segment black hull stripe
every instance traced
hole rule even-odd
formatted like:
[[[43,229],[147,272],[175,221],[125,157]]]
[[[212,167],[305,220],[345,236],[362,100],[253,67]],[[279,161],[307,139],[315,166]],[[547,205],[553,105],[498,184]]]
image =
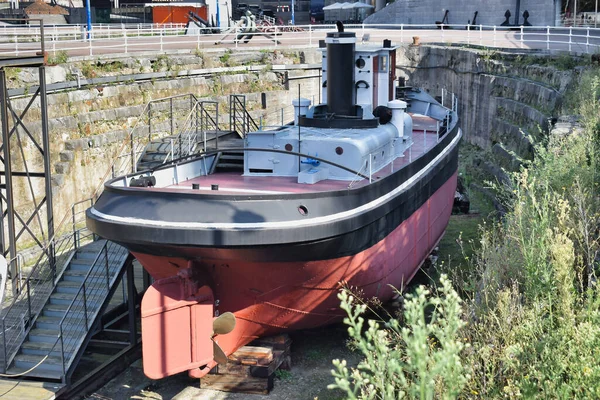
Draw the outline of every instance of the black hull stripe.
[[[249,247],[239,246],[224,246],[219,248],[219,257],[225,259],[243,259],[249,261],[275,262],[314,261],[332,259],[357,254],[371,247],[386,237],[417,210],[440,188],[450,179],[457,170],[458,162],[458,147],[455,147],[451,152],[414,186],[378,209],[384,215],[374,221],[363,226],[359,229],[347,232],[343,234],[321,240],[289,244],[275,245],[267,244]],[[201,256],[204,252],[202,246],[195,247],[183,246],[163,246],[155,244],[134,243],[127,241],[118,240],[118,242],[132,251],[152,255],[183,258],[195,258]]]

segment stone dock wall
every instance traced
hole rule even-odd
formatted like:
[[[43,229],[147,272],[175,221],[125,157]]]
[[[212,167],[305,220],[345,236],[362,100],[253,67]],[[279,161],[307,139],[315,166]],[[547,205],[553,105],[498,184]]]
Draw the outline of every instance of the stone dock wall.
[[[547,56],[496,52],[486,50],[439,46],[408,46],[398,53],[397,75],[407,78],[407,84],[416,87],[423,87],[433,95],[440,95],[442,88],[457,95],[459,117],[465,140],[483,149],[482,154],[490,159],[482,159],[482,167],[497,177],[503,175],[502,168],[509,171],[518,169],[522,160],[533,158],[533,145],[548,132],[551,119],[560,113],[565,93],[572,83],[578,79],[580,68],[561,70],[549,63],[544,66],[535,64]]]

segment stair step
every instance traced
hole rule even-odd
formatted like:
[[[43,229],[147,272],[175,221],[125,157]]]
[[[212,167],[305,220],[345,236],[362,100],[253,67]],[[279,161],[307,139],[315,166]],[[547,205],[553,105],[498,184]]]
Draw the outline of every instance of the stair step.
[[[73,300],[76,297],[77,293],[53,293],[50,297],[50,304],[61,304],[70,305]],[[105,289],[91,290],[86,289],[86,300],[89,305],[96,302],[106,296],[107,291],[106,287]],[[77,296],[80,302],[82,302],[84,298],[83,295],[83,291]]]
[[[229,163],[224,163],[220,162],[217,164],[217,168],[229,168],[236,169],[238,170],[243,169],[243,164]]]
[[[70,304],[46,304],[42,311],[42,315],[48,317],[57,317],[62,318],[67,310]],[[72,316],[73,318],[77,318],[78,314],[82,314],[81,307],[77,306],[76,311],[71,310]],[[93,307],[97,303],[89,303],[88,306],[88,314],[92,313],[96,309]]]
[[[62,280],[57,284],[56,289],[57,293],[77,293],[79,290],[81,286],[81,282],[77,281],[70,281]]]
[[[94,263],[97,259],[87,258],[73,258],[70,263],[69,266],[70,269],[89,269]],[[108,258],[109,268],[111,264],[118,263],[124,259],[124,254],[109,253]],[[101,265],[104,266],[106,261],[103,253],[97,261],[103,264]]]
[[[59,336],[59,329],[32,329],[29,333],[29,341],[34,342],[45,342],[49,343],[54,344]]]
[[[67,269],[63,274],[63,281],[73,281],[82,282],[86,276],[89,270],[79,269]],[[111,277],[113,276],[118,267],[114,265],[109,264],[109,272]],[[101,277],[106,275],[103,273],[99,273],[99,271],[94,271],[94,273],[89,276],[96,277]]]
[[[35,322],[35,327],[41,329],[51,329],[55,328],[60,325],[59,324],[62,318],[62,317],[55,316],[51,316],[39,315]]]
[[[23,376],[53,380],[61,380],[62,376],[62,372],[52,369],[45,368],[44,363],[41,366],[29,372]],[[21,374],[25,372],[31,368],[24,368],[13,366],[7,370],[7,374],[12,375],[16,375]]]
[[[37,365],[45,356],[41,355],[25,354],[19,354],[14,358],[13,363],[15,367],[20,368],[28,369],[33,367]],[[41,365],[36,368],[37,369],[43,367],[44,370],[55,371],[61,373],[62,371],[62,361],[60,356],[48,356]]]
[[[48,355],[51,357],[60,357],[61,353],[61,346],[59,341],[55,347],[54,343],[44,342],[35,342],[27,341],[22,344],[21,348],[22,354],[28,355],[32,355],[43,356]],[[69,359],[72,354],[71,352],[65,352],[65,358]]]
[[[244,159],[244,155],[242,154],[236,154],[232,153],[230,154],[222,154],[220,158],[220,160],[231,160],[242,161],[242,163]]]
[[[87,247],[79,248],[74,257],[75,259],[88,258],[95,258],[102,249],[103,251],[103,246],[93,246]],[[109,255],[114,255],[123,253],[126,250],[120,246],[109,246],[108,251]]]

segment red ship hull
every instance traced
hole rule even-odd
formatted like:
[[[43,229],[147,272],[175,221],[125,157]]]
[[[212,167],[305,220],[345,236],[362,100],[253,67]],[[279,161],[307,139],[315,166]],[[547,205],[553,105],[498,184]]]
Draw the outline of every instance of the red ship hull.
[[[292,262],[254,262],[245,260],[241,253],[237,258],[235,250],[220,255],[218,250],[202,248],[193,249],[195,261],[190,262],[189,252],[185,258],[165,257],[133,252],[135,256],[156,281],[175,276],[187,266],[203,275],[214,292],[214,299],[219,301],[213,310],[220,312],[234,312],[238,323],[231,333],[219,337],[218,342],[226,354],[230,354],[240,347],[259,337],[271,335],[285,331],[311,328],[340,321],[342,316],[337,295],[341,281],[359,289],[366,298],[376,297],[385,302],[393,296],[395,288],[403,288],[415,274],[423,261],[442,237],[451,213],[457,177],[455,172],[432,196],[385,238],[365,250],[353,255],[327,260]],[[161,356],[152,359],[161,360]]]

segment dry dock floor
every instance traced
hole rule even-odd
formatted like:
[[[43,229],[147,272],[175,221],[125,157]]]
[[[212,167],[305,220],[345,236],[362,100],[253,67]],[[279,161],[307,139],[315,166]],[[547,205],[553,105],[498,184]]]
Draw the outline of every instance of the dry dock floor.
[[[5,400],[50,400],[55,399],[55,393],[64,386],[59,383],[51,383],[27,381],[19,381],[4,379],[0,379],[0,399]]]
[[[126,371],[87,398],[98,400],[110,400],[125,399],[148,400],[170,399],[179,400],[267,400],[271,399],[284,400],[308,399],[331,400],[344,398],[341,393],[327,389],[327,385],[334,382],[331,373],[332,365],[331,360],[336,358],[345,359],[353,366],[361,359],[360,355],[349,350],[346,344],[348,338],[346,327],[341,324],[323,328],[291,333],[292,343],[292,370],[281,372],[275,379],[274,386],[269,395],[259,395],[222,392],[199,388],[198,380],[190,379],[186,373],[154,381],[144,376],[141,360],[136,361]]]

